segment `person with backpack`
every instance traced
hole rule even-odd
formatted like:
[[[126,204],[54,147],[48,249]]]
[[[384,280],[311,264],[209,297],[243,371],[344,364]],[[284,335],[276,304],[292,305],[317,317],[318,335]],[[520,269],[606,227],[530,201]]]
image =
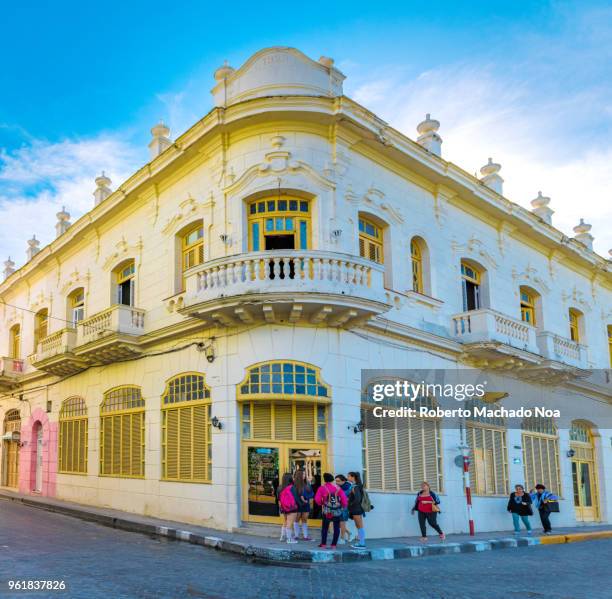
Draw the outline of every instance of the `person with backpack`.
[[[310,500],[314,498],[314,493],[307,479],[305,470],[299,468],[294,475],[294,488],[296,493],[298,510],[297,514],[297,518],[293,525],[294,527],[294,535],[296,539],[299,537],[300,527],[302,531],[302,539],[306,541],[311,541],[308,532],[308,519],[310,511]]]
[[[545,535],[551,534],[552,528],[550,521],[550,513],[559,511],[558,497],[549,491],[547,491],[544,484],[538,483],[535,488],[530,491],[530,495],[534,506],[538,510],[543,529]]]
[[[340,532],[340,520],[343,508],[346,508],[348,504],[347,498],[343,491],[334,483],[334,476],[329,473],[324,473],[323,478],[324,484],[318,489],[314,500],[317,505],[321,506],[322,510],[322,518],[321,541],[319,547],[323,549],[327,548],[327,542],[328,532],[330,521],[333,525],[333,536],[331,549],[336,549],[337,544]]]
[[[424,481],[421,485],[421,490],[417,495],[411,513],[417,512],[419,524],[421,532],[421,542],[427,542],[426,522],[438,532],[440,540],[444,541],[446,537],[437,522],[437,515],[440,511],[440,500],[436,493],[431,490],[429,483]]]
[[[507,510],[512,516],[515,535],[520,535],[520,521],[522,521],[527,531],[527,535],[531,535],[532,531],[531,525],[528,517],[533,515],[532,502],[530,495],[526,493],[523,486],[518,483],[515,487],[515,491],[511,493],[508,501]]]
[[[280,539],[282,542],[285,537],[287,543],[292,544],[299,542],[292,537],[293,524],[296,520],[298,510],[297,495],[294,487],[292,474],[288,473],[284,473],[278,495],[279,503],[279,510],[283,518],[283,522]]]
[[[340,534],[339,543],[350,543],[350,533],[347,527],[347,523],[349,519],[349,510],[347,506],[343,511],[340,522]],[[352,485],[343,474],[337,474],[335,478],[335,483],[345,494],[350,505],[350,493]]]
[[[366,511],[370,511],[372,507],[367,493],[363,487],[360,474],[352,471],[348,473],[348,479],[352,486],[350,491],[348,508],[350,517],[354,522],[357,530],[357,542],[352,545],[353,548],[362,549],[366,547],[365,540],[365,536],[364,519]]]

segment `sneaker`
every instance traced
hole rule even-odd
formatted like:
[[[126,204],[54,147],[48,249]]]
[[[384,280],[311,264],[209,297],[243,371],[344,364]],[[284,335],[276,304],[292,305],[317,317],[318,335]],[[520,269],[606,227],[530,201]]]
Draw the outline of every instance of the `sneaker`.
[[[325,544],[319,544],[318,547],[322,549],[327,549],[327,545]]]
[[[290,538],[289,540],[288,538],[286,542],[289,544],[294,544],[298,543],[298,540],[294,538]]]
[[[341,545],[345,544],[347,542],[344,539],[340,538],[338,540],[338,544]]]
[[[312,541],[315,540],[311,537],[302,537],[301,540],[304,541]]]
[[[421,537],[420,540],[421,543],[427,543],[427,537]]]
[[[530,530],[528,530],[527,533],[528,536],[531,536],[532,535],[532,531]]]
[[[446,537],[444,533],[441,533],[439,536],[440,539],[443,543],[446,539]]]
[[[330,549],[333,550],[335,550],[336,549],[336,545],[330,545]]]
[[[521,532],[520,534],[520,531],[514,531],[513,535],[514,534],[516,536],[520,536]]]
[[[365,549],[367,545],[359,543],[355,543],[350,546],[356,549]]]

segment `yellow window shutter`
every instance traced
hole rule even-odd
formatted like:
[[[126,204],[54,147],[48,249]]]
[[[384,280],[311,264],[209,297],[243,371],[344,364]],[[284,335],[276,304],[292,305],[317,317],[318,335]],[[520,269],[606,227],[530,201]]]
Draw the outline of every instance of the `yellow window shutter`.
[[[131,464],[131,451],[133,451],[130,443],[132,420],[132,414],[125,414],[121,416],[121,447],[120,452],[121,458],[119,470],[122,475],[132,475]]]
[[[361,257],[366,257],[365,243],[366,243],[364,239],[361,236],[359,239],[359,253]]]
[[[366,441],[367,468],[369,485],[370,489],[383,490],[383,477],[382,473],[383,467],[383,457],[381,441],[381,430],[372,428],[364,431],[367,436]]]
[[[82,419],[78,421],[80,422],[78,439],[79,438],[78,444],[79,448],[78,461],[78,465],[77,470],[81,473],[87,473],[87,453],[88,419]]]
[[[144,412],[137,413],[131,414],[131,426],[132,428],[130,438],[132,451],[131,460],[131,476],[144,476],[144,460],[143,441]]]
[[[315,427],[316,405],[304,404],[296,404],[296,439],[302,441],[315,441]]]
[[[383,459],[383,478],[384,490],[393,491],[397,490],[397,454],[395,442],[396,442],[396,438],[395,429],[389,429],[383,428],[382,433]]]
[[[178,409],[164,410],[165,428],[165,470],[164,477],[174,479],[178,477]]]
[[[272,435],[271,418],[271,404],[257,402],[253,404],[253,414],[252,418],[253,434],[253,439],[270,439]]]
[[[280,440],[291,440],[293,437],[293,422],[292,405],[288,404],[275,404],[274,409],[274,423],[275,439]]]
[[[209,480],[209,476],[207,476],[207,419],[208,405],[199,405],[193,407],[193,479],[202,481]]]
[[[191,407],[179,408],[179,453],[180,457],[179,464],[179,479],[189,480],[192,475],[192,411]]]

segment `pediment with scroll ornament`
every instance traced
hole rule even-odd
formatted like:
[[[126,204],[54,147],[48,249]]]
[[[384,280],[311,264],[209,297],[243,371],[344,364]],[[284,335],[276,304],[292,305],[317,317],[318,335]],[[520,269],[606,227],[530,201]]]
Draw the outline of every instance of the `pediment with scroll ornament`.
[[[453,252],[467,258],[473,258],[477,261],[480,262],[493,269],[497,268],[497,262],[480,239],[474,234],[466,243],[460,243],[455,240],[454,239],[451,245]]]
[[[203,218],[208,208],[215,206],[212,191],[209,197],[206,201],[199,201],[189,194],[187,198],[180,203],[176,212],[168,218],[162,229],[162,233],[166,235],[173,235],[182,227],[190,223],[199,217]]]
[[[77,287],[87,288],[91,277],[90,271],[81,272],[75,267],[73,271],[68,275],[60,285],[61,294],[64,296]]]
[[[512,272],[512,276],[515,281],[520,284],[526,284],[532,287],[537,291],[542,292],[549,292],[551,289],[539,273],[537,269],[528,264],[526,268],[520,273],[515,267]]]
[[[143,248],[143,244],[142,237],[139,236],[138,240],[134,244],[130,244],[124,236],[116,243],[112,252],[108,254],[104,261],[103,266],[104,270],[109,270],[125,259],[132,258],[139,256]]]
[[[570,304],[574,307],[579,307],[582,311],[586,312],[590,312],[592,308],[590,302],[586,299],[586,295],[574,285],[573,287],[562,292],[562,298],[565,303]]]

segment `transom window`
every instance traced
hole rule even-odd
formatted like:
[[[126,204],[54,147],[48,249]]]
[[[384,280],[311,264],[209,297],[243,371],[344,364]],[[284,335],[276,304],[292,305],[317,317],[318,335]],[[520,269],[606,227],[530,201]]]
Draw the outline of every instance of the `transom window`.
[[[145,403],[139,387],[131,386],[123,386],[107,391],[104,395],[104,400],[102,404],[102,412],[108,412],[135,409],[144,407]]]
[[[310,229],[311,225],[310,204],[308,200],[293,198],[289,196],[281,196],[277,198],[263,199],[251,201],[248,205],[249,247],[251,251],[293,249],[310,249]]]
[[[591,435],[590,428],[587,424],[577,421],[573,421],[569,432],[569,436],[571,441],[576,442],[586,443],[591,444]]]
[[[535,306],[535,295],[525,288],[521,287],[520,292],[521,319],[525,322],[531,325],[536,325]]]
[[[481,272],[476,268],[462,260],[461,265],[462,286],[463,306],[464,311],[476,310],[481,308]]]
[[[247,377],[239,386],[240,397],[282,396],[300,396],[318,398],[330,398],[329,387],[321,381],[318,369],[303,363],[284,361],[275,361],[253,366],[248,371]]]
[[[383,262],[383,233],[382,228],[366,217],[360,216],[358,225],[359,229],[359,250],[360,256],[369,260],[382,264]]]

